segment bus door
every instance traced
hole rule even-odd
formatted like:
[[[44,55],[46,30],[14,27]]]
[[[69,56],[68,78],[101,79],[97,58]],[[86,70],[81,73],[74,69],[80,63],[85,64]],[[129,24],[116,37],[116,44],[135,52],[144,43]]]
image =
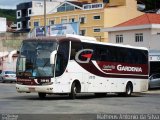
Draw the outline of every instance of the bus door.
[[[55,71],[55,75],[57,78],[56,77],[57,82],[63,84],[63,85],[68,83],[66,82],[68,81],[64,80],[68,78],[68,72],[67,74],[66,69],[68,64],[69,52],[69,42],[62,42],[59,44],[59,48],[57,54],[56,64],[55,68],[56,67]]]

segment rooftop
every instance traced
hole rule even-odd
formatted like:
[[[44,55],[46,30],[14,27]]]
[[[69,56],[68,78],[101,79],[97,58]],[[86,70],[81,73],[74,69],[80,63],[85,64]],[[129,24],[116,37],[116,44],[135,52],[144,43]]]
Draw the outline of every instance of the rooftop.
[[[160,24],[160,14],[155,14],[147,13],[142,15],[127,21],[123,23],[119,24],[113,27],[121,27],[132,26],[141,25],[156,24]]]

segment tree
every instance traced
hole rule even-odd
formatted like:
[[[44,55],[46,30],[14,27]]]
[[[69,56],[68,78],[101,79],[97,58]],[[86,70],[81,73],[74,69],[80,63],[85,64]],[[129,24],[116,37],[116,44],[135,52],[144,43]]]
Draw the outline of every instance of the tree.
[[[0,17],[4,17],[7,18],[7,21],[14,21],[15,23],[16,19],[16,10],[12,10],[4,9],[0,9]]]

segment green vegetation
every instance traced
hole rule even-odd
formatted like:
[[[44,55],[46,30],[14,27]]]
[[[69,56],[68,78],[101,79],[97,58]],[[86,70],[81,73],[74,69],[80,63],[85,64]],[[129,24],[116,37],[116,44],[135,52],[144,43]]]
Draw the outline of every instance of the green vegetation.
[[[14,21],[15,23],[16,19],[16,10],[4,9],[0,9],[0,17],[4,17],[7,18],[7,21]]]

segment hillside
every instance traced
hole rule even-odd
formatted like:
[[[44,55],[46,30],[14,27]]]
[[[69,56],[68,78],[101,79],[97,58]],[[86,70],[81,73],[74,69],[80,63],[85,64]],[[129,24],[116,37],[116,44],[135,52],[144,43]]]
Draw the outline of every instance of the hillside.
[[[12,10],[4,9],[0,9],[0,17],[4,17],[7,18],[7,21],[14,21],[15,23],[16,19],[16,10]]]

